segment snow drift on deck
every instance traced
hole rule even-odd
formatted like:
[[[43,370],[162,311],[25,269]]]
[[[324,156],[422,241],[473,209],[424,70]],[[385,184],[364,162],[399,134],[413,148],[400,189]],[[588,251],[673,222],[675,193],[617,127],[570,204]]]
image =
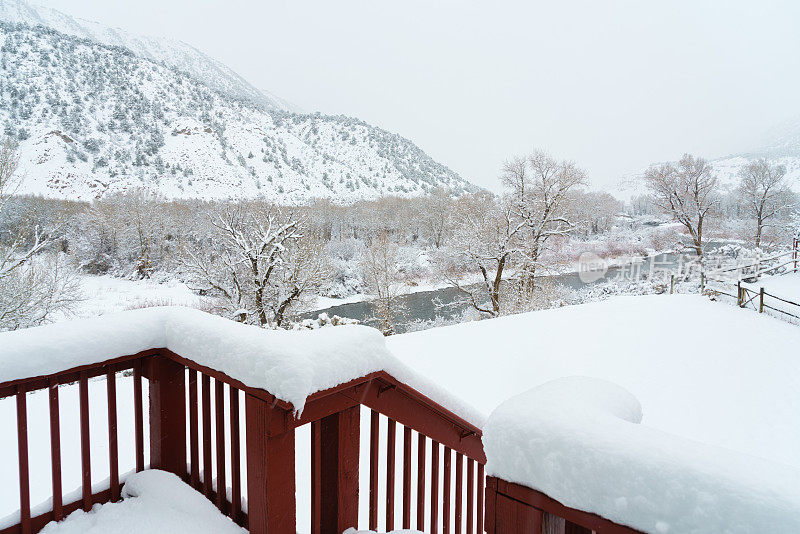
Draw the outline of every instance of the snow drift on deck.
[[[585,377],[567,377],[552,381],[510,399],[499,406],[488,419],[484,431],[488,474],[539,490],[568,506],[594,513],[645,532],[660,533],[724,532],[728,534],[762,532],[800,532],[800,470],[719,447],[714,447],[666,433],[641,424],[642,407],[632,394],[611,382]]]
[[[484,419],[478,412],[444,391],[435,384],[422,378],[396,359],[386,348],[384,338],[379,331],[365,326],[340,326],[305,332],[275,331],[235,322],[194,309],[179,307],[158,307],[108,314],[100,317],[66,322],[0,334],[0,382],[50,374],[83,365],[95,363],[155,348],[164,348],[204,366],[220,371],[250,387],[260,388],[293,405],[296,411],[302,412],[307,396],[377,371],[386,371],[396,379],[409,385],[475,425],[481,425]]]

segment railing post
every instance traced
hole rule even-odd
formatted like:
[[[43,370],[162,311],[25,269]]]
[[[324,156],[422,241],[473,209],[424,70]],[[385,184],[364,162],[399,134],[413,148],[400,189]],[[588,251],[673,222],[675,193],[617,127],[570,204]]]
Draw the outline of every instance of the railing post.
[[[157,355],[150,360],[149,386],[150,458],[151,468],[172,472],[183,479],[187,477],[185,383],[184,366],[164,356]]]
[[[246,393],[246,442],[249,533],[254,534],[296,534],[295,457],[295,436],[294,429],[275,431],[270,428],[282,426],[286,412],[280,409],[272,407],[265,401]]]
[[[312,442],[319,445],[313,448],[312,469],[312,500],[319,508],[318,525],[312,525],[312,532],[322,534],[339,534],[351,527],[358,528],[360,417],[360,406],[355,406],[321,419],[318,424],[312,424]]]

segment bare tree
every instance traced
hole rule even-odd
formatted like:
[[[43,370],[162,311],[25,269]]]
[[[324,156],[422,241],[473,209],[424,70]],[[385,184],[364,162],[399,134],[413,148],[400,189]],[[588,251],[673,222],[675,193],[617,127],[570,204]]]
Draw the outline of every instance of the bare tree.
[[[400,275],[397,264],[397,247],[389,238],[387,232],[381,232],[377,237],[373,239],[371,244],[365,251],[362,261],[362,266],[369,290],[373,295],[373,300],[380,329],[386,337],[395,333],[394,318],[400,310],[396,303],[401,283]]]
[[[748,214],[756,220],[755,246],[760,247],[763,229],[769,225],[770,220],[788,211],[794,203],[794,196],[786,180],[786,168],[782,165],[772,164],[765,159],[761,159],[751,162],[739,171],[740,182],[738,192]]]
[[[225,208],[212,223],[216,231],[217,241],[213,247],[201,246],[196,250],[185,246],[180,261],[201,289],[221,296],[229,313],[239,320],[278,327],[282,325],[290,308],[310,289],[322,281],[324,264],[320,247],[303,234],[304,222],[290,214],[285,215],[273,206],[265,207],[255,204]]]
[[[692,239],[694,249],[699,258],[703,255],[703,225],[707,217],[712,214],[718,202],[717,178],[711,166],[705,159],[685,154],[677,164],[667,163],[652,167],[645,172],[644,179],[645,183],[652,194],[654,202],[660,209],[686,228]]]
[[[565,236],[571,232],[575,226],[572,210],[573,194],[577,188],[586,184],[586,173],[572,162],[557,160],[545,152],[536,151],[526,158],[514,158],[504,165],[501,180],[508,190],[511,212],[515,221],[519,221],[524,227],[524,246],[521,250],[523,257],[517,276],[528,292],[533,289],[535,272],[540,263],[541,255],[549,239],[558,236]]]
[[[73,270],[56,254],[38,256],[53,243],[51,238],[37,227],[33,227],[31,236],[21,229],[12,230],[7,239],[0,239],[0,330],[8,330],[38,325],[48,321],[55,312],[68,311],[77,299],[77,285]],[[16,192],[21,180],[17,174],[18,158],[15,144],[8,138],[0,142],[0,217],[5,217],[5,208],[10,197]]]
[[[521,252],[523,245],[521,235],[526,225],[525,221],[515,218],[510,203],[506,200],[498,200],[488,193],[480,193],[459,199],[454,217],[454,233],[451,244],[447,248],[447,253],[442,260],[440,269],[443,277],[463,294],[475,310],[495,317],[501,314],[501,287],[505,270],[514,257]],[[476,269],[480,272],[482,281],[476,285],[466,284],[461,280],[464,273]]]

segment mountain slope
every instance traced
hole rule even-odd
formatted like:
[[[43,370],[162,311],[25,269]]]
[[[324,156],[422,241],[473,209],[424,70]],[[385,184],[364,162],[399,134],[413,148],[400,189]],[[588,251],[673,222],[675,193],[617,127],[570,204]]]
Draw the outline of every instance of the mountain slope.
[[[291,111],[281,100],[254,87],[233,71],[221,63],[207,56],[193,47],[180,41],[134,35],[118,28],[111,28],[95,22],[72,17],[53,9],[41,6],[34,6],[22,0],[0,0],[0,21],[16,24],[21,23],[33,26],[40,25],[53,29],[65,34],[95,41],[102,44],[127,48],[137,56],[181,70],[198,80],[225,94],[271,108]]]
[[[237,98],[173,66],[140,57],[128,49],[67,35],[46,27],[0,22],[0,122],[6,134],[19,139],[26,192],[85,199],[138,187],[148,187],[170,197],[219,198],[265,198],[291,203],[322,197],[344,202],[390,194],[417,196],[438,187],[451,188],[455,194],[476,189],[448,168],[439,164],[406,139],[354,119],[340,116],[302,115],[264,106],[243,98]]]

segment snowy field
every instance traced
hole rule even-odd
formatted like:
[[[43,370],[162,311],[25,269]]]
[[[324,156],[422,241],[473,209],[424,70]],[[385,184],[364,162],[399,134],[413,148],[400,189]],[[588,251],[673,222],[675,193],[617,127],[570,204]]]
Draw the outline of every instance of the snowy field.
[[[742,285],[750,289],[755,292],[759,292],[762,286],[767,294],[765,297],[765,305],[787,313],[783,314],[774,310],[766,309],[766,312],[782,318],[787,319],[796,323],[798,319],[785,315],[790,314],[796,316],[800,316],[800,306],[791,304],[792,302],[800,305],[800,273],[792,273],[788,274],[765,277],[756,282]]]
[[[694,295],[618,297],[601,302],[542,311],[400,335],[388,339],[389,348],[405,362],[455,394],[469,400],[487,415],[506,398],[556,378],[580,374],[608,380],[626,388],[642,403],[646,425],[680,436],[800,467],[800,426],[797,415],[800,411],[800,330],[796,326]]]
[[[424,376],[469,403],[486,417],[507,398],[556,378],[580,375],[608,380],[624,387],[642,403],[643,425],[694,441],[760,457],[796,468],[800,467],[800,425],[796,422],[800,407],[800,331],[793,325],[695,295],[616,297],[602,302],[560,308],[388,337],[388,347],[399,359]],[[32,477],[35,481],[32,502],[41,503],[50,493],[46,394],[33,394],[29,396],[31,439]],[[77,487],[79,479],[79,449],[76,387],[64,387],[61,396],[65,491]],[[101,484],[108,475],[107,464],[104,382],[91,381],[93,483]],[[74,516],[74,526],[96,523],[96,532],[106,532],[102,522],[125,517],[138,506],[156,505],[152,498],[106,507],[90,517]],[[124,434],[133,427],[130,403],[119,405],[121,473],[133,467],[132,436]],[[10,460],[0,465],[0,479],[16,479],[16,438],[10,431],[0,435],[0,451]],[[0,517],[13,512],[18,506],[15,483],[0,487]],[[308,466],[303,462],[297,464],[299,507],[308,505]],[[0,401],[0,420],[15,421],[13,398]],[[298,432],[298,456],[307,454],[307,428]],[[130,379],[118,379],[119,398],[130,398]],[[308,518],[299,513],[299,531],[307,531]],[[176,287],[173,298],[181,298],[189,290]],[[84,530],[69,530],[50,530],[65,534]],[[362,423],[362,441],[369,426]],[[362,465],[362,477],[369,471]]]

